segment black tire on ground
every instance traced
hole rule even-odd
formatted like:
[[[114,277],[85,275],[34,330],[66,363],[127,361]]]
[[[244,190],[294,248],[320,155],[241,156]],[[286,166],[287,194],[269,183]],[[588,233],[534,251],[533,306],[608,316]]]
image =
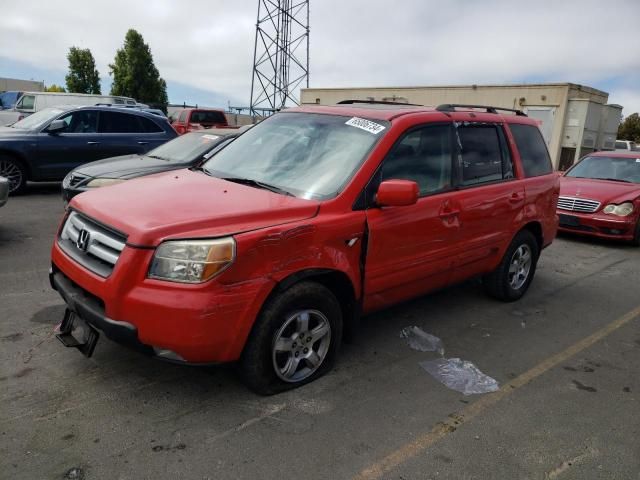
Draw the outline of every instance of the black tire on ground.
[[[634,238],[632,241],[632,245],[636,246],[640,246],[640,218],[639,218],[637,223],[636,226]]]
[[[9,179],[9,195],[15,195],[21,193],[25,190],[27,178],[27,172],[22,162],[11,156],[4,154],[0,154],[0,176],[2,176]]]
[[[255,392],[264,395],[270,395],[301,386],[314,380],[328,372],[333,366],[341,342],[343,323],[340,305],[334,294],[327,287],[312,281],[305,281],[294,285],[271,298],[263,308],[251,331],[239,363],[241,374],[246,385]],[[284,381],[276,370],[276,355],[284,355],[274,352],[276,338],[287,322],[299,312],[308,311],[320,312],[327,321],[322,320],[325,326],[328,321],[330,327],[328,348],[325,342],[323,351],[327,353],[314,371],[303,379]],[[299,373],[304,374],[304,368],[311,369],[312,364],[300,359]],[[305,346],[320,349],[321,340]],[[291,358],[293,354],[284,353],[285,357]]]
[[[539,247],[535,237],[529,230],[521,230],[514,238],[507,249],[503,258],[497,268],[492,272],[483,277],[483,283],[486,293],[493,297],[506,302],[510,302],[515,301],[521,298],[527,290],[534,276],[539,256]],[[514,280],[514,273],[509,271],[512,267],[518,272],[519,270],[514,262],[518,257],[518,253],[528,252],[531,254],[531,263],[525,278],[524,272],[520,274],[519,278]]]

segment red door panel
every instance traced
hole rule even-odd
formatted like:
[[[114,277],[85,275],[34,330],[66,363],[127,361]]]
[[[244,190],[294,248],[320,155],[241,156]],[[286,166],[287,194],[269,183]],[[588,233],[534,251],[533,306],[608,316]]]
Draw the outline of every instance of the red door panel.
[[[457,192],[448,192],[419,199],[415,206],[374,208],[367,210],[368,234],[368,247],[365,268],[364,295],[364,310],[369,311],[423,294],[429,291],[446,286],[449,282],[455,258],[455,244],[459,229],[459,223],[453,211],[455,207],[453,200]]]
[[[499,262],[513,235],[517,226],[521,224],[525,197],[524,187],[521,181],[513,180],[495,184],[471,188],[459,191],[457,200],[460,206],[459,220],[461,225],[458,245],[459,249],[453,281],[460,281],[477,274],[493,270]]]

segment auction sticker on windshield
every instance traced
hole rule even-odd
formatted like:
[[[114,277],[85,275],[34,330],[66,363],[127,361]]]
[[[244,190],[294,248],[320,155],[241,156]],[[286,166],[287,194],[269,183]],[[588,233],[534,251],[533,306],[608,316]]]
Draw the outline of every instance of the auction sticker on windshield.
[[[344,124],[358,128],[359,128],[373,134],[377,134],[384,130],[387,127],[368,120],[356,117],[353,117]]]

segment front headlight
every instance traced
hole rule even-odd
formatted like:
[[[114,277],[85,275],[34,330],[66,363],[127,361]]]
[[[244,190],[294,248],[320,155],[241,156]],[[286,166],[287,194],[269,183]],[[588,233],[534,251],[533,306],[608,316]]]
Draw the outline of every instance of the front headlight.
[[[95,178],[87,183],[86,188],[94,188],[103,187],[120,183],[126,180],[123,179],[104,178]]]
[[[607,214],[611,214],[619,216],[627,216],[632,213],[634,208],[632,202],[626,202],[619,205],[614,204],[610,204],[606,206],[602,211]]]
[[[166,241],[157,248],[148,273],[148,277],[152,278],[185,283],[202,283],[219,274],[231,265],[235,259],[236,244],[232,237],[218,239],[201,240]]]

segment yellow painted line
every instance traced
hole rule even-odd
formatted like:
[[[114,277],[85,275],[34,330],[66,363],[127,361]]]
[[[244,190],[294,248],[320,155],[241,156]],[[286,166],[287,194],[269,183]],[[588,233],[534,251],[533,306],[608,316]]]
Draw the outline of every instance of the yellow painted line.
[[[355,476],[353,480],[370,480],[379,479],[390,471],[421,453],[465,423],[469,421],[519,388],[526,385],[552,368],[593,345],[640,315],[640,305],[599,330],[562,351],[546,359],[531,369],[512,380],[495,392],[484,396],[455,414],[438,423],[432,430],[421,435],[363,470]]]

